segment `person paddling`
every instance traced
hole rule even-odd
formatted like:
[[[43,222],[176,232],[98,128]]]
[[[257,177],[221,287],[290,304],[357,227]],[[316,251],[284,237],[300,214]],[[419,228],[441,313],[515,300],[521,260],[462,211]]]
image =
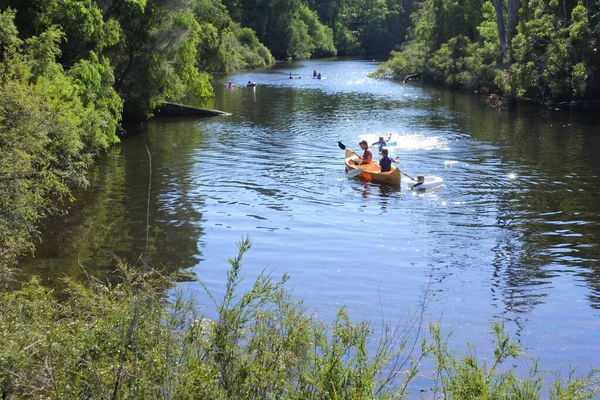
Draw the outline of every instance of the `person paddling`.
[[[363,140],[359,142],[359,146],[364,150],[363,155],[360,162],[356,161],[355,162],[356,165],[361,165],[370,164],[372,161],[372,153],[370,149],[368,148],[368,144],[366,140]]]
[[[317,76],[317,72],[315,69],[313,72],[313,78],[316,78]]]
[[[378,141],[372,144],[372,146],[380,146],[378,147],[386,146],[389,141],[391,140],[392,134],[391,132],[387,140],[386,139],[385,141],[383,136],[380,136]]]
[[[381,172],[387,172],[391,171],[391,166],[392,162],[397,162],[388,157],[388,149],[382,149],[381,153],[383,157],[379,160],[379,163],[381,168]]]

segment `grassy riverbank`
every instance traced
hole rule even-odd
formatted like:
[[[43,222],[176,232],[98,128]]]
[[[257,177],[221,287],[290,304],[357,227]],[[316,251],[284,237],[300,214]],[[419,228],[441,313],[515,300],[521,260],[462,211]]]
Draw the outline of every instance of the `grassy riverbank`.
[[[353,323],[342,307],[331,325],[318,321],[300,302],[293,299],[285,287],[286,277],[276,280],[266,272],[261,275],[248,292],[239,292],[242,256],[252,245],[246,238],[240,242],[238,255],[231,260],[223,299],[213,299],[218,316],[216,320],[205,319],[199,302],[171,291],[175,277],[165,277],[145,264],[136,268],[121,263],[110,283],[89,279],[85,284],[69,281],[67,290],[59,294],[43,287],[34,279],[19,286],[4,277],[0,304],[0,388],[3,398],[176,398],[245,399],[268,398],[321,399],[416,398],[419,392],[409,393],[423,360],[434,364],[430,387],[422,388],[435,398],[479,399],[496,398],[535,399],[548,396],[554,399],[592,399],[598,391],[600,382],[596,370],[583,378],[570,374],[563,380],[557,379],[547,395],[542,388],[544,378],[534,367],[527,378],[518,378],[505,361],[520,356],[519,347],[504,333],[502,324],[492,325],[496,348],[485,364],[472,348],[462,355],[448,350],[446,338],[438,326],[432,325],[426,342],[419,333],[420,319],[416,317],[413,334],[404,334],[390,327],[383,327],[383,336],[374,337],[368,322]]]

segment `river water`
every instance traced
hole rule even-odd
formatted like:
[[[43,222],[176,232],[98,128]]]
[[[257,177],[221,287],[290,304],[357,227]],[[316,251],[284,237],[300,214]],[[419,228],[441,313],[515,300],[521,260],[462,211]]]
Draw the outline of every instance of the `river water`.
[[[228,257],[236,255],[236,241],[249,234],[254,244],[244,260],[245,287],[265,268],[275,275],[291,274],[289,288],[320,318],[330,320],[339,306],[347,304],[350,316],[402,325],[426,296],[425,323],[439,320],[446,331],[453,330],[451,345],[459,350],[467,342],[474,344],[483,358],[491,356],[490,320],[504,318],[507,329],[545,370],[578,365],[583,373],[600,361],[600,126],[593,119],[521,106],[517,109],[490,107],[480,95],[452,93],[444,89],[367,78],[378,64],[370,61],[320,60],[294,63],[259,72],[238,73],[215,81],[216,98],[209,106],[229,112],[231,116],[202,120],[159,120],[130,128],[121,145],[99,159],[86,190],[78,190],[68,214],[47,222],[34,260],[23,260],[24,267],[54,286],[62,276],[81,276],[81,266],[99,277],[110,276],[113,254],[134,262],[145,250],[147,206],[149,212],[153,263],[167,270],[182,268],[194,272],[216,296],[223,293]],[[422,193],[411,191],[403,181],[400,188],[346,179],[338,139],[357,151],[359,137],[375,141],[380,134],[392,134],[398,145],[389,149],[406,173],[442,176],[446,185],[440,190]],[[207,302],[198,282],[182,282],[179,286]],[[326,78],[318,81],[309,77],[315,68]],[[225,89],[227,79],[243,85],[236,89]],[[242,86],[249,80],[258,82],[254,89]],[[152,156],[151,170],[146,146]]]

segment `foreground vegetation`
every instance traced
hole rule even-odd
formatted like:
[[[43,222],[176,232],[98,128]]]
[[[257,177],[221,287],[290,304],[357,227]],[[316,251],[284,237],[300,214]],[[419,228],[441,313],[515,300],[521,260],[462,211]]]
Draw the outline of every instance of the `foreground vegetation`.
[[[410,32],[402,50],[393,52],[390,60],[380,66],[377,76],[390,76],[401,79],[413,74],[419,74],[424,78],[450,86],[495,93],[506,97],[531,99],[548,105],[562,107],[599,106],[600,90],[600,53],[598,49],[600,33],[600,2],[568,0],[561,1],[533,0],[483,1],[455,2],[447,0],[419,0],[412,18]]]
[[[17,287],[4,278],[0,301],[0,390],[3,398],[175,398],[246,399],[269,398],[304,399],[353,399],[418,397],[418,393],[409,393],[422,361],[429,360],[434,364],[428,389],[437,398],[484,399],[491,398],[536,399],[542,396],[543,376],[533,367],[528,378],[519,378],[503,361],[520,355],[519,347],[504,333],[502,324],[493,324],[496,346],[490,365],[480,361],[473,349],[460,356],[449,350],[440,328],[433,324],[429,341],[417,341],[420,318],[414,320],[413,332],[382,327],[383,335],[375,338],[368,322],[352,323],[345,310],[341,308],[332,324],[326,325],[309,314],[301,302],[294,301],[284,286],[287,277],[275,282],[269,274],[262,273],[247,292],[239,292],[242,256],[252,245],[247,238],[240,243],[238,256],[231,260],[224,294],[221,299],[212,298],[218,317],[212,320],[205,318],[199,305],[179,292],[165,297],[165,290],[172,285],[173,277],[165,277],[145,265],[135,268],[121,263],[112,282],[99,282],[90,277],[86,284],[69,281],[67,290],[58,297],[34,279]],[[592,399],[598,392],[600,382],[596,370],[583,378],[570,375],[550,386],[551,399]]]

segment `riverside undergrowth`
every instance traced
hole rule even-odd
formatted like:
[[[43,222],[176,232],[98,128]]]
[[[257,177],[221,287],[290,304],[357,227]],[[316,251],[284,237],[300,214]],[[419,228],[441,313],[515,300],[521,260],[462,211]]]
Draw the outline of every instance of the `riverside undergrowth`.
[[[196,399],[334,399],[416,398],[420,393],[409,393],[407,389],[417,376],[419,363],[427,358],[437,364],[433,376],[434,387],[427,388],[429,398],[484,399],[511,398],[535,399],[542,396],[542,377],[534,366],[529,377],[518,378],[509,366],[498,373],[498,368],[507,358],[520,356],[519,348],[504,332],[502,323],[493,324],[496,346],[491,367],[481,362],[472,348],[462,355],[449,351],[446,338],[436,324],[431,326],[431,340],[415,340],[410,334],[383,326],[381,336],[376,337],[367,321],[353,323],[343,306],[330,324],[317,320],[285,287],[287,275],[275,280],[271,274],[263,271],[248,291],[240,292],[242,257],[251,247],[250,239],[241,239],[237,256],[231,259],[223,298],[217,299],[207,291],[219,316],[213,320],[205,318],[198,301],[172,289],[176,277],[163,275],[146,265],[137,268],[120,262],[111,282],[101,282],[91,277],[84,283],[68,281],[68,288],[59,298],[33,278],[18,289],[0,292],[0,391],[3,398],[92,398],[121,399],[135,398]],[[558,377],[547,396],[554,399],[592,399],[598,391],[599,381],[596,369],[583,378],[571,374],[561,381]]]

